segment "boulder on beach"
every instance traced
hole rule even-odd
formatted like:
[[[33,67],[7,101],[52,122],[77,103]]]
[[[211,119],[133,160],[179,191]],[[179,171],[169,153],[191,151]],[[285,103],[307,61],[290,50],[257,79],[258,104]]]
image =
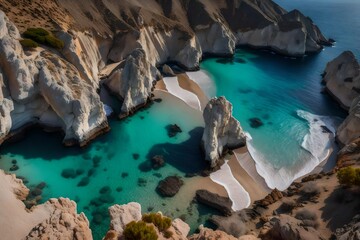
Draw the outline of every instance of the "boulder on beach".
[[[230,216],[233,212],[232,207],[232,201],[227,197],[223,197],[215,193],[205,190],[198,190],[197,189],[195,198],[199,203],[204,204],[208,206],[217,210],[226,216]]]

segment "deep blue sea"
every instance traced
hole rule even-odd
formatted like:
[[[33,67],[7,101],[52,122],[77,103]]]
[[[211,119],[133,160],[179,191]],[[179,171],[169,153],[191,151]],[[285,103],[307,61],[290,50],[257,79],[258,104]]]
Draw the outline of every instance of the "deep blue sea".
[[[115,203],[122,204],[132,201],[141,202],[144,211],[161,211],[170,216],[177,217],[182,216],[194,227],[205,222],[209,210],[189,203],[189,196],[181,193],[173,199],[162,199],[155,191],[158,181],[169,175],[178,175],[184,178],[185,184],[191,184],[191,180],[185,178],[185,173],[193,173],[204,167],[199,147],[203,125],[202,116],[170,99],[165,99],[123,121],[111,120],[111,132],[97,139],[85,149],[61,147],[61,136],[33,130],[19,143],[1,146],[0,169],[9,170],[12,160],[16,159],[20,169],[14,173],[26,178],[28,187],[32,188],[41,182],[48,183],[43,191],[42,202],[52,197],[68,197],[77,201],[79,211],[84,211],[91,223],[95,239],[101,239],[108,226],[107,207]],[[319,124],[330,125],[345,114],[330,97],[321,93],[322,88],[320,75],[328,62],[345,50],[352,50],[360,59],[360,0],[276,0],[287,10],[298,9],[315,21],[326,36],[333,38],[337,41],[334,47],[327,47],[319,54],[295,60],[275,55],[268,52],[238,49],[233,62],[220,59],[208,59],[200,66],[211,75],[216,87],[216,95],[224,95],[234,104],[234,116],[240,120],[242,126],[252,137],[249,146],[256,161],[259,172],[272,187],[284,187],[301,171],[315,166],[329,148],[327,144],[328,136],[319,130]],[[156,154],[164,155],[167,165],[159,170],[149,169],[149,160]],[[170,138],[167,133],[167,125],[177,123],[184,131],[174,138]],[[62,178],[62,172],[66,169],[78,170],[78,176],[72,179]],[[265,124],[258,128],[251,128],[249,118],[259,118]],[[99,190],[105,186],[109,186],[111,190],[102,195]],[[87,186],[78,186],[80,182],[87,183]]]

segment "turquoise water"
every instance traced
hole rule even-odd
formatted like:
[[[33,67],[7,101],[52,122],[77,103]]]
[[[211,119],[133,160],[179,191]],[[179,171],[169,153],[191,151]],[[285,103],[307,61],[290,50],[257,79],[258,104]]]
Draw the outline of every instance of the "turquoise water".
[[[111,120],[110,124],[112,129],[108,134],[100,137],[85,149],[61,147],[62,138],[57,134],[47,134],[35,129],[30,131],[25,139],[18,143],[2,146],[1,150],[2,156],[0,163],[2,169],[9,170],[11,166],[11,160],[16,159],[19,169],[15,173],[19,176],[23,176],[29,181],[26,185],[31,188],[43,181],[48,185],[43,189],[42,202],[54,197],[68,197],[78,202],[78,211],[84,211],[91,223],[95,239],[101,239],[110,224],[107,214],[107,208],[115,203],[124,204],[134,200],[142,205],[144,212],[153,211],[161,211],[169,216],[177,217],[184,216],[193,228],[206,221],[206,215],[209,211],[197,205],[190,205],[193,196],[179,193],[176,197],[168,199],[161,198],[155,191],[158,181],[168,176],[177,175],[182,177],[186,185],[189,181],[184,177],[186,173],[194,173],[202,170],[205,166],[199,145],[203,129],[202,116],[183,104],[175,103],[171,98],[159,103],[154,103],[150,109],[145,109],[124,121]],[[158,170],[151,170],[149,158],[159,154],[164,155],[166,166]],[[170,139],[165,126],[175,123],[179,125],[183,132]],[[82,173],[74,179],[67,179],[61,176],[64,169],[80,170]],[[88,176],[90,170],[89,184],[85,186],[77,186],[82,179]],[[111,192],[106,194],[100,194],[100,189],[106,186],[110,187]],[[95,204],[101,196],[105,202],[99,206]],[[138,160],[134,158],[133,154],[139,154]],[[98,224],[93,221],[95,217]]]
[[[155,191],[158,181],[167,176],[176,174],[183,177],[187,173],[195,172],[204,167],[199,147],[203,123],[201,115],[170,99],[155,104],[150,108],[140,112],[124,121],[111,121],[111,132],[99,138],[86,148],[81,150],[77,148],[62,148],[60,135],[48,134],[33,129],[24,140],[15,144],[1,146],[0,168],[7,170],[11,167],[11,160],[15,158],[20,168],[16,173],[29,181],[26,185],[31,188],[41,182],[47,183],[42,195],[42,202],[52,197],[68,197],[77,201],[79,211],[84,211],[90,220],[95,239],[100,239],[108,228],[107,207],[115,203],[123,204],[133,200],[141,203],[144,211],[162,211],[167,215],[177,217],[186,214],[186,220],[193,227],[205,222],[208,210],[189,203],[191,197],[182,192],[172,199],[165,199],[158,196]],[[311,1],[307,0],[278,0],[277,2],[289,10],[298,8],[315,21],[326,35],[337,40],[336,47],[326,49],[318,55],[295,60],[281,57],[264,52],[239,49],[235,57],[238,61],[227,63],[218,59],[209,59],[201,64],[212,76],[217,88],[217,95],[224,95],[234,104],[234,115],[240,120],[243,127],[253,138],[252,145],[257,154],[258,160],[263,172],[282,182],[272,183],[285,185],[302,168],[316,159],[301,146],[306,135],[310,136],[309,122],[298,115],[296,110],[301,110],[318,115],[335,116],[343,117],[345,113],[327,96],[321,93],[320,75],[329,61],[345,50],[351,49],[360,58],[360,1],[326,0]],[[155,154],[163,154],[167,162],[166,166],[158,170],[149,170],[146,162]],[[165,126],[176,123],[184,130],[176,138],[169,138]],[[74,179],[66,179],[61,176],[62,171],[68,168],[84,171]],[[265,124],[256,130],[249,125],[249,118],[259,117]],[[327,140],[313,125],[311,137],[321,136],[320,140]],[[88,186],[76,186],[90,173]],[[105,186],[110,187],[112,193],[102,194],[98,192]],[[90,203],[98,203],[99,197],[108,202],[98,206]],[[191,180],[184,178],[185,184],[191,184]],[[139,154],[139,159],[135,159],[133,154]],[[306,114],[310,118],[321,118]],[[94,224],[95,218],[101,224]],[[326,123],[333,118],[325,118]],[[316,149],[311,149],[315,155]]]
[[[326,155],[328,147],[326,143],[330,137],[319,131],[320,125],[315,128],[315,120],[320,118],[309,114],[331,116],[331,118],[325,118],[323,125],[333,125],[332,121],[338,122],[338,117],[344,117],[344,113],[334,101],[327,95],[321,93],[322,88],[320,75],[328,62],[346,50],[352,50],[359,58],[360,54],[359,44],[360,40],[360,1],[301,1],[276,1],[288,10],[298,7],[305,15],[309,15],[320,27],[326,36],[334,38],[337,42],[335,47],[326,48],[320,54],[299,59],[284,58],[265,51],[253,51],[246,49],[238,49],[233,60],[229,61],[225,59],[209,59],[203,62],[201,67],[207,71],[215,82],[218,95],[224,95],[234,104],[234,116],[240,121],[243,128],[250,133],[253,139],[249,145],[253,156],[257,163],[257,170],[265,179],[270,187],[284,189],[296,178],[314,168]],[[265,124],[258,128],[251,128],[249,118],[259,118]],[[306,111],[304,117],[314,121],[311,123],[298,115],[298,110]],[[312,141],[321,143],[314,147],[308,147]]]

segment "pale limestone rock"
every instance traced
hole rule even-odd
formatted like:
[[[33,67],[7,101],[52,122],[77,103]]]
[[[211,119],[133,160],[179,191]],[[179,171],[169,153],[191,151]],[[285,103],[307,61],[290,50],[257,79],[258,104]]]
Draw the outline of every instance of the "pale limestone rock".
[[[94,88],[83,80],[76,69],[72,65],[49,52],[43,52],[40,59],[36,62],[40,69],[39,76],[39,87],[42,95],[55,113],[61,118],[64,124],[65,139],[65,143],[75,141],[81,145],[89,140],[95,132],[107,127],[107,120],[102,103]]]
[[[6,136],[9,132],[12,126],[12,121],[10,113],[14,110],[14,106],[12,100],[7,97],[4,96],[3,92],[7,92],[6,91],[4,84],[3,76],[0,68],[0,145]]]
[[[199,26],[194,30],[195,32],[203,53],[218,55],[230,56],[234,54],[235,48],[235,44],[236,40],[234,35],[231,31],[226,25],[221,22],[214,22],[210,27],[204,28],[203,26]]]
[[[123,205],[114,205],[109,208],[110,218],[111,218],[110,225],[110,230],[113,230],[117,232],[119,236],[122,235],[126,225],[131,222],[134,221],[140,221],[142,218],[141,210],[141,206],[140,204],[135,202],[133,202]]]
[[[89,226],[89,222],[84,213],[78,214],[76,209],[77,207],[75,202],[69,199],[65,198],[61,198],[57,199],[51,199],[44,204],[45,208],[49,209],[50,213],[49,217],[44,221],[34,227],[26,237],[25,239],[29,240],[48,239],[56,239],[60,240],[64,239],[68,239],[89,240],[93,239]]]
[[[360,65],[356,59],[353,53],[349,51],[345,51],[340,55],[336,58],[328,63],[325,70],[323,79],[326,84],[327,91],[341,104],[341,106],[347,110],[349,109],[353,101],[356,97],[360,95]]]
[[[202,146],[205,152],[205,156],[206,160],[211,162],[211,167],[216,167],[218,164],[218,160],[222,157],[224,150],[229,149],[234,149],[246,145],[246,138],[245,134],[242,129],[239,122],[232,116],[232,104],[225,99],[225,97],[220,97],[211,99],[204,110],[203,116],[205,123],[205,128],[204,133],[202,137]]]
[[[176,235],[179,236],[183,237],[185,240],[190,231],[190,226],[186,223],[180,219],[179,218],[172,220],[172,226],[174,230]]]
[[[127,57],[122,69],[120,65],[119,70],[115,70],[109,78],[107,84],[111,91],[115,93],[120,96],[123,100],[120,117],[124,117],[130,114],[139,107],[143,106],[147,103],[151,96],[151,92],[158,74],[158,72],[156,68],[150,64],[148,60],[144,50],[140,49],[136,49]]]
[[[64,48],[62,49],[62,53],[66,59],[75,66],[78,70],[82,78],[86,80],[89,84],[97,88],[99,84],[99,79],[98,75],[99,73],[99,69],[105,65],[97,43],[92,33],[88,32],[79,32],[71,31],[70,33],[66,32],[62,32],[58,33],[58,37],[64,41]]]
[[[18,40],[20,38],[20,34],[18,30],[14,24],[5,16],[4,12],[0,11],[0,65],[7,80],[10,91],[9,91],[11,96],[13,100],[18,101],[22,101],[33,96],[37,93],[37,89],[35,87],[35,81],[34,74],[37,72],[32,62],[27,59]]]
[[[351,106],[350,105],[349,115],[339,127],[337,130],[337,139],[341,144],[346,145],[350,143],[355,139],[360,137],[360,94],[353,102]]]

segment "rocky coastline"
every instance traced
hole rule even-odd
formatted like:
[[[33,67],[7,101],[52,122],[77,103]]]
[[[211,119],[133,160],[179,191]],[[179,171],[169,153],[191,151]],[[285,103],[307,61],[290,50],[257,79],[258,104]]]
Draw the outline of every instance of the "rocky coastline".
[[[148,103],[151,98],[154,84],[160,78],[160,74],[157,68],[171,61],[186,70],[197,70],[202,58],[208,56],[232,56],[237,45],[248,45],[261,48],[270,48],[276,52],[292,56],[302,56],[311,52],[317,52],[330,43],[311,20],[296,10],[289,13],[270,0],[259,3],[247,0],[237,1],[158,1],[152,0],[146,7],[142,7],[140,11],[137,5],[129,1],[109,5],[102,1],[95,1],[85,4],[81,1],[70,3],[66,1],[51,2],[34,1],[30,3],[21,1],[12,6],[12,1],[4,1],[0,3],[1,15],[1,79],[2,89],[0,97],[2,115],[1,116],[0,142],[6,141],[8,137],[21,133],[25,126],[37,124],[48,129],[60,129],[64,134],[64,144],[84,146],[96,136],[109,130],[102,99],[96,94],[103,85],[122,102],[120,109],[114,109],[120,118],[124,118]],[[34,49],[22,46],[18,41],[24,38],[23,33],[30,28],[42,28],[51,32],[64,43],[62,49],[54,49],[41,45]],[[52,10],[46,10],[38,16],[30,14],[40,6],[45,6]],[[121,9],[121,15],[114,11],[117,7]],[[72,69],[67,72],[60,69]],[[22,11],[21,15],[16,11]]]

